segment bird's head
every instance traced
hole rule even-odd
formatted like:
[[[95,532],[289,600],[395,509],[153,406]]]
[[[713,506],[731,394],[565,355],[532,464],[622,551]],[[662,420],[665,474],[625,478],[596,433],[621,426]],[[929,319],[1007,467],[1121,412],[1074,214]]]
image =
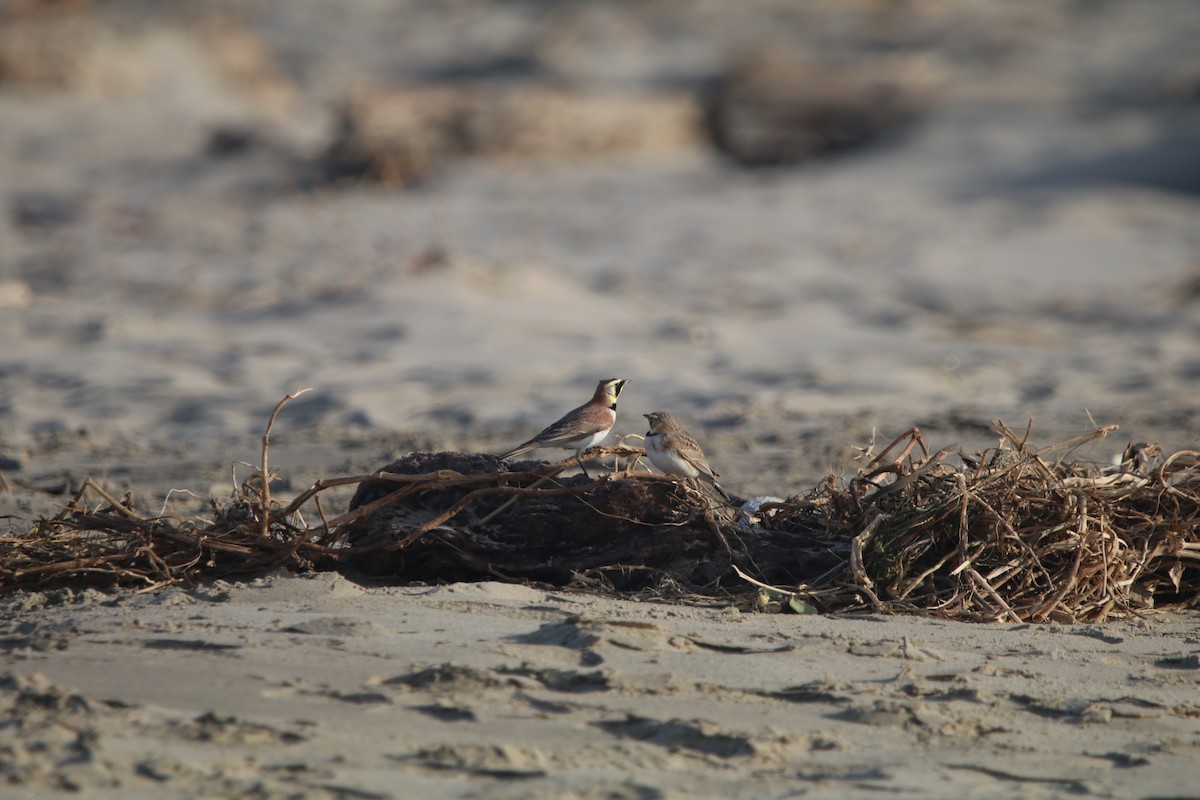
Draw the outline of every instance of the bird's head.
[[[644,415],[649,420],[649,434],[655,434],[659,433],[671,423],[671,417],[667,412],[659,411],[655,411]]]
[[[594,398],[601,401],[607,406],[615,410],[616,402],[624,386],[628,381],[627,379],[615,378],[610,378],[599,381]]]

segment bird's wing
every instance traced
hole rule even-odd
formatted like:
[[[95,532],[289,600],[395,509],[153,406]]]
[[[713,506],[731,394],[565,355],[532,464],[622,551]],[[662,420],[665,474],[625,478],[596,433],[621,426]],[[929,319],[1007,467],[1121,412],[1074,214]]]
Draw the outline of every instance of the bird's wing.
[[[592,407],[588,405],[584,405],[569,412],[560,419],[549,426],[528,442],[535,445],[552,444],[581,438],[594,433],[601,427],[591,415]]]
[[[720,476],[708,465],[705,455],[697,442],[689,435],[681,435],[680,440],[680,453],[684,459],[702,474],[712,479]]]

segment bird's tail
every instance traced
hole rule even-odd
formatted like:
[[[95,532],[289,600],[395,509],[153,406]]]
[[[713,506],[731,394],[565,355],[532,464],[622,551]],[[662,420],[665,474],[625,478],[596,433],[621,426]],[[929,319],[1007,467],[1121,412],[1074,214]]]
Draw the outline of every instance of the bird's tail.
[[[531,451],[536,448],[536,445],[526,442],[507,452],[499,456],[498,455],[499,460],[506,461],[514,457]]]

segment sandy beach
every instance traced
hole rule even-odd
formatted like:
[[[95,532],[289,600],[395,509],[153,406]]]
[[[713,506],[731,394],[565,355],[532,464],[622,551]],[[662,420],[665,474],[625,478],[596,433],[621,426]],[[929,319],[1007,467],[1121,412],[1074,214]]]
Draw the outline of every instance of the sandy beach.
[[[50,797],[75,788],[91,797],[493,797],[576,798],[860,796],[877,792],[916,797],[1184,797],[1195,771],[1200,622],[1195,615],[1097,626],[982,625],[914,618],[788,616],[626,601],[493,583],[366,589],[336,574],[281,576],[144,595],[36,594],[5,600],[7,674],[0,685],[5,712],[6,778],[15,797]]]
[[[362,3],[340,12],[320,3],[41,3],[0,1],[0,532],[19,536],[92,479],[146,513],[203,519],[256,469],[266,420],[285,393],[312,388],[281,411],[270,440],[278,498],[294,496],[320,478],[367,474],[413,450],[503,453],[587,398],[600,377],[628,377],[612,439],[645,432],[644,413],[670,409],[701,441],[725,488],[740,497],[795,495],[858,469],[860,449],[918,427],[930,448],[969,452],[995,444],[994,418],[1053,442],[1111,423],[1121,427],[1078,455],[1110,464],[1130,441],[1158,442],[1165,451],[1200,448],[1200,18],[1186,2],[1076,3],[753,3],[741,14],[718,2],[670,3]],[[1191,610],[1090,625],[971,624],[919,617],[780,615],[501,583],[405,586],[329,572],[159,589],[54,589],[3,594],[0,756],[3,796],[572,798],[793,797],[1190,797],[1196,794],[1200,617]],[[911,101],[912,120],[863,146],[782,166],[746,169],[679,124],[744,55],[770,44],[805,60],[886,75]],[[482,107],[430,160],[389,154],[392,182],[331,175],[331,153],[362,96],[433,112]],[[531,140],[520,135],[530,110],[561,122]],[[354,487],[331,490],[324,501],[340,514]]]

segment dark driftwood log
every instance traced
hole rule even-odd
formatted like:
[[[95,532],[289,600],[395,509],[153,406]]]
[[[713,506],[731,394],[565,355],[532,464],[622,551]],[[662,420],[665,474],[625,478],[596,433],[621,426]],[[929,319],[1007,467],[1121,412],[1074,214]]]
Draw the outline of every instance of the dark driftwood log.
[[[564,585],[599,581],[622,591],[672,583],[684,591],[697,591],[724,583],[744,589],[745,584],[733,578],[733,563],[761,580],[794,584],[816,576],[846,559],[829,548],[838,546],[813,531],[767,531],[735,523],[733,510],[720,507],[716,500],[680,483],[653,478],[621,477],[593,479],[581,475],[551,479],[491,519],[482,521],[513,496],[505,493],[486,494],[441,525],[398,547],[422,526],[448,510],[479,486],[456,486],[404,497],[361,520],[348,534],[352,548],[371,548],[352,555],[351,564],[371,576],[420,581],[529,580]],[[387,473],[420,474],[449,470],[462,474],[497,474],[496,480],[483,486],[529,486],[535,479],[528,473],[509,473],[509,466],[488,455],[455,453],[413,453],[383,468]],[[362,483],[349,508],[359,508],[394,492],[400,484],[380,479]]]

